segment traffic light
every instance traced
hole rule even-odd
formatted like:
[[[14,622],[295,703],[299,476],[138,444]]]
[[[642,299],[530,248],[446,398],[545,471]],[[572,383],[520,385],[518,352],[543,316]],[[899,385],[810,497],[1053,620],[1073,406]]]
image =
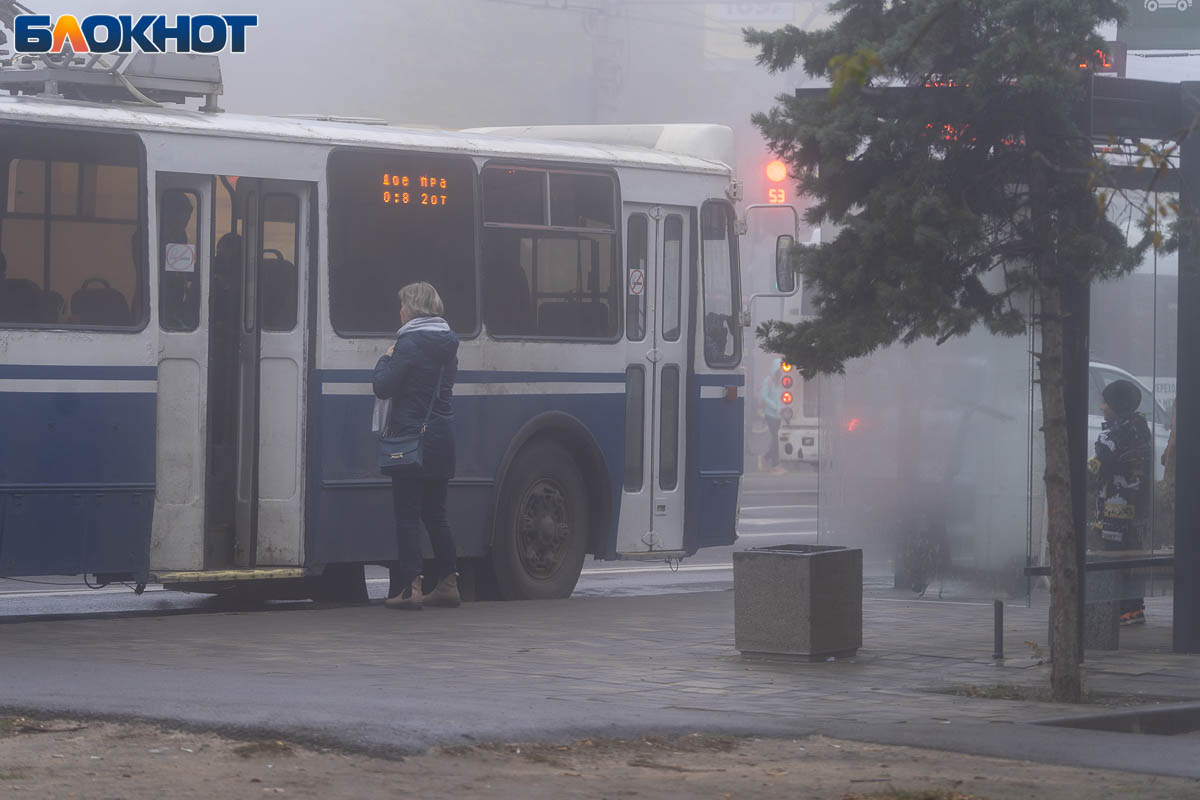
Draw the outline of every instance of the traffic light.
[[[771,184],[782,184],[788,178],[787,166],[782,160],[776,159],[769,162],[766,167],[766,177]],[[785,204],[787,200],[786,187],[782,185],[774,186],[768,185],[767,198],[769,204]]]

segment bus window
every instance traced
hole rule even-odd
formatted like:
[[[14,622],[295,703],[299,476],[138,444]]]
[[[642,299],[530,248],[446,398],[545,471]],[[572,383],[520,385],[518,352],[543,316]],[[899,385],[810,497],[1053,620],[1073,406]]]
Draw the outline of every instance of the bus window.
[[[613,181],[609,176],[601,175],[562,173],[549,173],[551,225],[557,227],[612,230],[615,226],[614,219],[615,206]]]
[[[264,199],[262,225],[262,252],[260,264],[261,321],[264,331],[291,331],[297,323],[298,277],[296,264],[299,206],[299,198],[290,194],[269,194]]]
[[[636,270],[640,270],[643,282],[645,279],[649,254],[648,235],[648,218],[643,214],[634,214],[629,217],[627,225],[627,282],[633,279],[629,276]],[[641,341],[644,337],[646,329],[645,311],[646,307],[645,293],[633,294],[627,287],[626,292],[626,336],[631,341]]]
[[[678,365],[668,365],[663,367],[661,374],[660,399],[661,408],[660,431],[660,445],[659,484],[661,489],[668,491],[676,489],[678,481],[680,371]]]
[[[197,251],[200,209],[199,197],[194,191],[168,190],[161,193],[158,208],[159,319],[161,328],[166,331],[181,332],[195,331],[199,323],[201,285]]]
[[[484,237],[485,319],[490,334],[504,336],[532,336],[562,338],[614,338],[618,333],[615,292],[618,285],[612,235],[523,230],[512,228],[487,228]]]
[[[734,230],[733,210],[726,203],[708,202],[702,207],[700,219],[704,298],[704,351],[707,364],[714,367],[729,367],[738,365],[741,355],[741,328],[737,318],[738,282],[737,240]]]
[[[646,372],[641,365],[628,366],[626,373],[625,434],[624,459],[624,490],[628,492],[639,492],[643,488],[645,388]]]
[[[475,170],[470,158],[427,154],[338,151],[330,156],[328,169],[330,186],[329,219],[330,314],[334,329],[342,336],[392,334],[399,326],[398,290],[408,283],[426,281],[435,286],[445,302],[447,323],[462,336],[477,331],[475,215]]]
[[[142,252],[140,149],[136,137],[110,133],[26,128],[5,130],[0,136],[0,162],[5,172],[6,196],[0,215],[0,325],[42,325],[60,328],[141,328],[146,316],[145,285]]]
[[[503,224],[546,226],[546,172],[541,170],[506,168],[485,170],[482,176],[483,210],[485,222]]]
[[[615,248],[614,211],[615,185],[609,176],[571,173],[557,174],[542,170],[490,166],[483,172],[484,204],[483,277],[484,321],[491,335],[581,339],[615,339],[619,334],[619,296],[623,288]],[[532,188],[538,185],[531,176],[556,187],[551,202],[553,219],[570,224],[550,226],[534,221],[534,200],[540,196]]]
[[[669,215],[664,222],[663,269],[663,313],[662,328],[664,341],[679,341],[681,325],[681,291],[683,224],[682,218],[677,215]]]

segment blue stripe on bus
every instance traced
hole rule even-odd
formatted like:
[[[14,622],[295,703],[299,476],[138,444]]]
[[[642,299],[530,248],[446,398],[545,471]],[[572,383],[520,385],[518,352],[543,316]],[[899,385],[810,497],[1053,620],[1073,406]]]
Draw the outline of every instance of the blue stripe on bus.
[[[0,379],[67,379],[90,380],[157,380],[157,366],[110,366],[88,365],[81,366],[63,365],[0,365]]]
[[[622,372],[609,373],[506,371],[491,371],[459,370],[457,377],[457,383],[485,384],[490,383],[553,383],[564,382],[587,383],[624,383],[626,375]],[[371,383],[374,370],[323,369],[318,371],[318,379],[324,383]]]

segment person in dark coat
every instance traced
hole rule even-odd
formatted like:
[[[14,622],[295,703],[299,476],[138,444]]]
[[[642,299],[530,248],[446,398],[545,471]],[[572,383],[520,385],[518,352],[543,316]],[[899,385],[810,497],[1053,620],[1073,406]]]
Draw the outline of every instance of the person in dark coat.
[[[391,436],[416,435],[429,417],[423,440],[423,470],[418,473],[390,470],[399,556],[391,570],[391,585],[386,607],[417,610],[426,605],[454,607],[460,604],[455,557],[456,549],[446,513],[447,485],[455,470],[455,442],[452,395],[457,373],[457,352],[460,341],[442,317],[444,305],[434,286],[423,282],[407,285],[399,291],[401,326],[395,343],[378,361],[373,374],[373,390],[378,399],[376,416],[382,416],[381,433]],[[427,595],[422,595],[423,561],[420,521],[428,531],[437,567],[437,587]]]
[[[1148,519],[1152,477],[1150,469],[1153,446],[1152,435],[1145,417],[1137,411],[1141,401],[1141,390],[1129,380],[1119,379],[1107,385],[1102,392],[1101,410],[1105,418],[1100,435],[1095,443],[1095,455],[1088,463],[1088,470],[1099,482],[1096,525],[1104,550],[1139,550],[1143,546]],[[1140,624],[1145,620],[1142,581],[1132,570],[1122,572],[1120,610],[1121,624]]]

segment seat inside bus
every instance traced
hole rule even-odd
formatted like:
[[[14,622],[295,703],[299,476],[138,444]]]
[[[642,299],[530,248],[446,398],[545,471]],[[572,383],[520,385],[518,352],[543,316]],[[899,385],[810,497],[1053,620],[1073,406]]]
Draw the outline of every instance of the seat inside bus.
[[[45,302],[41,288],[30,280],[18,278],[8,278],[0,281],[0,322],[37,323],[47,322],[45,310]]]
[[[285,259],[282,254],[274,250],[269,250],[264,252],[260,267],[262,327],[267,330],[284,331],[293,329],[297,321],[297,269],[295,264]]]
[[[71,301],[71,314],[79,324],[109,326],[129,325],[132,321],[128,302],[120,291],[111,287],[107,280],[100,278],[88,278],[73,295]]]

